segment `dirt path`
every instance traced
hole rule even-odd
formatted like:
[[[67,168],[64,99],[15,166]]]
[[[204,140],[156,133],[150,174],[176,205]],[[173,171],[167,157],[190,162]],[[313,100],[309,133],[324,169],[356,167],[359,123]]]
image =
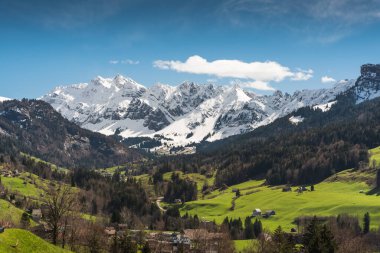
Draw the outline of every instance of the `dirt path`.
[[[156,203],[159,209],[163,212],[167,211],[163,208],[162,208],[160,204],[163,199],[163,197],[159,197],[158,199],[157,197]]]

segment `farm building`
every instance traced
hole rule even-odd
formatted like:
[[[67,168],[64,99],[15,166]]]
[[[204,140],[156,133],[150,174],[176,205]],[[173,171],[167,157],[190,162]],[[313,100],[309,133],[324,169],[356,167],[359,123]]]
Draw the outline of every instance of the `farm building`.
[[[178,204],[182,204],[182,200],[180,199],[176,199],[175,198],[174,203]]]
[[[252,215],[253,217],[260,216],[261,216],[262,213],[260,209],[258,208],[257,208],[253,211]]]
[[[42,218],[42,213],[41,209],[34,209],[33,208],[32,213],[31,215],[33,220],[37,222]]]

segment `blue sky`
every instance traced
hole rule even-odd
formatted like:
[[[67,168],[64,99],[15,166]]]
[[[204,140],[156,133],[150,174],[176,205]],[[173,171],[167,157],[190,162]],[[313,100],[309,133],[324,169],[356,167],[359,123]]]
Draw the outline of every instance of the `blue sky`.
[[[359,1],[355,0],[322,0],[316,1],[294,0],[192,0],[185,1],[159,0],[74,0],[59,1],[35,0],[0,0],[0,96],[15,98],[33,98],[41,96],[56,86],[88,81],[98,75],[110,77],[120,74],[131,77],[146,87],[158,82],[177,85],[186,80],[202,83],[213,82],[226,85],[236,83],[260,93],[269,93],[275,89],[290,92],[300,89],[311,89],[332,86],[335,80],[357,78],[361,63],[380,63],[380,0]]]

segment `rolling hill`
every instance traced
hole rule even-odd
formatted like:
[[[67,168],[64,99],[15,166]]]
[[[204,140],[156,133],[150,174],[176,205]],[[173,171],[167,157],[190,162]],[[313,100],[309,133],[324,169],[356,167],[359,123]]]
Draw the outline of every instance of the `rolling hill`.
[[[4,233],[0,233],[0,252],[5,253],[40,253],[44,252],[49,253],[70,253],[71,251],[60,248],[49,243],[30,232],[25,230],[19,229],[6,229]]]

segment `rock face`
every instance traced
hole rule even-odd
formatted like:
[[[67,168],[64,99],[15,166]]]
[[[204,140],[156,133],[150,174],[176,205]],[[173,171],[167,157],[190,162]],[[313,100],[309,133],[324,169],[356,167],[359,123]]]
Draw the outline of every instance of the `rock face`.
[[[260,126],[265,125],[302,107],[309,106],[316,108],[321,108],[327,105],[332,105],[337,95],[350,90],[355,94],[358,103],[378,96],[379,87],[380,69],[379,65],[366,64],[361,67],[362,75],[356,80],[341,80],[330,89],[306,90],[298,91],[293,94],[284,93],[277,91],[270,95],[263,96],[244,90],[237,86],[229,87],[215,85],[211,84],[201,85],[190,82],[186,82],[174,87],[168,85],[160,84],[147,88],[130,79],[119,75],[114,78],[107,78],[97,77],[89,83],[85,83],[62,87],[58,87],[40,99],[49,103],[66,118],[85,128],[108,135],[117,134],[124,138],[143,136],[151,137],[158,136],[164,137],[163,143],[169,146],[183,146],[205,140],[212,141],[253,130]]]
[[[357,80],[354,87],[350,90],[354,97],[356,103],[360,103],[367,100],[373,99],[380,96],[380,64],[366,64],[361,66],[361,76]]]

